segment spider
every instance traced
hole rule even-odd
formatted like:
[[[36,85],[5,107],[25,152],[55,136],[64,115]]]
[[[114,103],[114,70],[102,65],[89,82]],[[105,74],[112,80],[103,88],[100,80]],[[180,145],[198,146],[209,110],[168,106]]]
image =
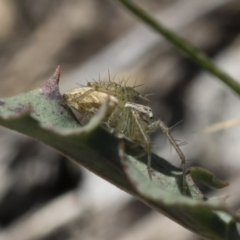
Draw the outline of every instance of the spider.
[[[133,88],[124,86],[120,83],[110,81],[104,82],[100,81],[98,82],[89,82],[86,87],[77,88],[66,92],[63,96],[69,106],[73,107],[85,117],[91,117],[100,107],[106,99],[107,95],[111,96],[108,105],[108,110],[104,122],[107,122],[113,133],[117,134],[121,134],[136,144],[141,145],[148,156],[147,167],[149,178],[152,179],[151,168],[151,145],[150,134],[160,128],[167,138],[178,154],[181,160],[183,168],[183,183],[185,187],[185,173],[186,169],[185,164],[186,162],[185,157],[176,141],[171,135],[170,130],[164,122],[160,120],[154,121],[152,110],[150,107],[140,104],[134,102],[137,98],[141,98],[147,101],[150,101]]]

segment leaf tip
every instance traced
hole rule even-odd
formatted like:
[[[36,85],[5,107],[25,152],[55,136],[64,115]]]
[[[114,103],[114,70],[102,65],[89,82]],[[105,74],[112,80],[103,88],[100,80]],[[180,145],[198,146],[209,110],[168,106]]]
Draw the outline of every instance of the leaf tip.
[[[229,186],[229,183],[216,177],[214,174],[207,170],[200,167],[192,167],[188,169],[188,170],[194,182],[195,181],[200,181],[206,185],[212,188],[219,189]]]
[[[60,95],[59,88],[59,83],[61,68],[62,67],[58,66],[53,74],[47,81],[40,89],[40,93],[44,95],[50,99],[53,99]]]

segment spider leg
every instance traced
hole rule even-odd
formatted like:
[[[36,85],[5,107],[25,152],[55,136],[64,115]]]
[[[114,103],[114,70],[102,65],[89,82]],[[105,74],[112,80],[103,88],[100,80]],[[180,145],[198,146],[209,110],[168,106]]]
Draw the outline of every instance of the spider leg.
[[[186,160],[184,155],[179,146],[179,145],[173,137],[170,132],[170,130],[166,124],[163,121],[159,120],[154,122],[153,122],[148,126],[148,130],[149,132],[153,132],[159,128],[161,129],[164,134],[165,134],[169,141],[176,151],[179,156],[180,160],[181,158],[181,163],[183,171],[183,187],[184,193],[186,190]]]
[[[145,132],[146,127],[146,123],[142,121],[140,116],[137,110],[131,107],[127,107],[119,105],[114,109],[114,110],[108,120],[108,124],[113,128],[115,133],[119,133],[124,135],[127,138],[131,140],[136,144],[140,144],[144,147],[144,151],[146,152],[148,156],[147,165],[148,174],[150,179],[152,180],[151,171],[151,143],[148,135],[146,131]]]
[[[122,112],[121,107],[117,106],[113,111],[108,120],[108,125],[109,123],[110,127],[114,129],[113,132],[119,132],[119,130],[117,128],[121,122],[121,114],[122,116],[121,112],[121,110]]]
[[[141,119],[137,111],[137,110],[132,108],[131,110],[132,114],[134,117],[135,123],[138,128],[139,133],[140,131],[141,137],[139,135],[140,141],[141,139],[141,144],[142,144],[146,152],[148,157],[147,158],[147,167],[148,173],[150,180],[152,180],[151,167],[151,144],[149,136],[147,135],[145,130],[145,126],[143,126],[144,121],[141,121]]]

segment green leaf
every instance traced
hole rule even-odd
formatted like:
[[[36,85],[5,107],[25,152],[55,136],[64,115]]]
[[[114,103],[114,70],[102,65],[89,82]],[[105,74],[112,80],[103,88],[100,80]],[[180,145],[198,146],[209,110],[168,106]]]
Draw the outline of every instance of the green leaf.
[[[198,167],[192,167],[188,170],[191,175],[192,179],[195,181],[200,181],[204,183],[206,185],[212,188],[216,188],[218,189],[223,188],[229,185],[227,182],[220,180],[212,173],[205,169]]]
[[[230,239],[240,239],[236,224],[239,220],[226,209],[223,202],[219,201],[211,201],[206,199],[193,182],[191,175],[197,176],[198,180],[209,183],[216,187],[225,187],[215,176],[209,179],[210,173],[202,169],[188,170],[186,178],[188,186],[187,196],[182,195],[182,171],[172,165],[164,159],[153,154],[152,157],[152,167],[153,181],[149,180],[146,169],[146,157],[138,159],[132,157],[138,155],[142,152],[142,148],[132,148],[130,142],[116,138],[99,125],[106,114],[107,107],[107,103],[103,104],[99,111],[91,120],[88,125],[83,127],[79,125],[76,118],[68,107],[64,102],[58,90],[58,84],[60,73],[60,68],[57,68],[54,74],[46,83],[43,87],[14,97],[0,99],[0,124],[10,129],[17,131],[42,142],[58,151],[70,159],[91,171],[144,202],[151,207],[169,217],[183,226],[199,235],[208,239]]]

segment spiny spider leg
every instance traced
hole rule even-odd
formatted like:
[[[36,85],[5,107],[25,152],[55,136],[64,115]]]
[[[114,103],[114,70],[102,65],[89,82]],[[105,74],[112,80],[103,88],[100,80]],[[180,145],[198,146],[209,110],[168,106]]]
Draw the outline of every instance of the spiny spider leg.
[[[152,122],[148,127],[148,128],[149,133],[156,131],[159,127],[162,131],[167,137],[169,141],[174,148],[178,154],[181,160],[182,167],[183,171],[183,184],[184,190],[186,187],[186,181],[185,177],[186,167],[186,160],[184,155],[179,146],[173,137],[170,132],[170,130],[166,124],[163,121],[159,120],[158,121]]]
[[[147,160],[147,167],[148,173],[150,180],[152,180],[151,169],[151,142],[149,137],[146,133],[146,132],[142,126],[142,123],[139,115],[136,109],[131,109],[131,111],[134,117],[135,122],[138,127],[143,139],[142,138],[143,142],[141,143],[145,149],[145,150],[147,154],[148,159]]]
[[[152,109],[149,107],[131,102],[127,102],[124,107],[124,111],[129,112],[128,116],[124,119],[127,119],[128,126],[127,131],[124,131],[124,135],[131,139],[132,140],[136,143],[139,143],[144,149],[147,154],[147,168],[149,177],[152,181],[151,168],[151,143],[149,135],[147,129],[149,124],[150,118],[151,120],[153,116]]]
[[[164,122],[160,120],[152,122],[153,115],[152,110],[151,108],[143,105],[130,102],[125,103],[125,108],[130,108],[134,117],[136,122],[135,124],[138,125],[139,130],[142,132],[142,136],[147,136],[148,140],[149,138],[149,134],[155,131],[156,131],[159,127],[166,136],[178,154],[180,158],[182,163],[183,175],[183,189],[185,193],[186,187],[186,181],[185,177],[186,167],[186,162],[185,157],[183,153],[180,148],[180,144],[178,144],[171,134],[170,130],[171,130]],[[148,155],[148,171],[150,177],[151,161],[150,155],[151,147],[151,142],[139,136],[139,139],[134,140],[140,143],[145,149]]]
[[[147,123],[143,121],[142,117],[139,115],[142,113],[137,110],[138,104],[133,104],[135,103],[128,102],[123,108],[119,107],[116,107],[109,118],[108,123],[113,129],[114,127],[114,133],[119,133],[123,135],[135,143],[140,144],[144,149],[148,156],[147,165],[148,174],[150,179],[152,180],[151,171],[151,142],[149,136],[145,130],[148,124]],[[145,106],[140,105],[142,109],[145,109]],[[143,115],[146,115],[145,111]]]

